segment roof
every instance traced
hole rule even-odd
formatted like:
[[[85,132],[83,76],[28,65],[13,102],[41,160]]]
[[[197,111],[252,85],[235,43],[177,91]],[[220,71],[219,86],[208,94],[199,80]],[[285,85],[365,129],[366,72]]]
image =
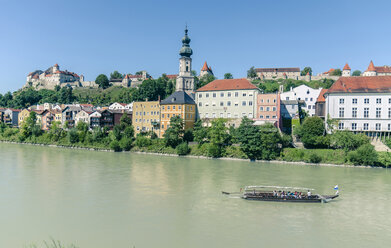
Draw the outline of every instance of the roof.
[[[383,93],[388,92],[386,93],[391,93],[391,76],[376,76],[372,77],[342,77],[337,80],[329,89],[326,94],[335,93]]]
[[[324,95],[327,91],[327,89],[322,89],[320,93],[319,94],[318,98],[317,98],[316,102],[325,102],[326,101],[324,97]]]
[[[348,64],[347,62],[343,68],[343,70],[351,70],[351,69]]]
[[[376,71],[375,67],[374,66],[373,61],[371,60],[369,65],[367,69],[367,71]]]
[[[297,105],[299,103],[298,100],[281,100],[281,104],[286,105]]]
[[[332,68],[328,71],[323,73],[324,74],[329,74],[333,71],[336,70]]]
[[[383,65],[385,66],[378,66],[380,67],[375,66],[375,69],[377,73],[391,73],[391,67],[389,66]]]
[[[179,76],[176,74],[169,74],[171,75],[166,75],[167,78],[171,79],[175,79]]]
[[[300,72],[300,68],[296,67],[294,68],[255,68],[256,72]]]
[[[202,71],[208,71],[209,69],[209,68],[206,61],[205,61],[203,66],[201,70]]]
[[[183,91],[177,91],[175,92],[162,101],[161,101],[160,105],[171,104],[195,104],[194,100],[185,92]]]
[[[254,89],[258,89],[258,88],[246,79],[242,78],[243,79],[227,79],[215,80],[195,91],[198,91],[196,92],[209,91],[232,90],[237,90]]]

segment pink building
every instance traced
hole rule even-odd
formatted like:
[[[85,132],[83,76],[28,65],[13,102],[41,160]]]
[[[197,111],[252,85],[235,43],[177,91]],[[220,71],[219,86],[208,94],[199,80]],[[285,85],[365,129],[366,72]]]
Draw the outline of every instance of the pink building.
[[[258,94],[257,99],[257,110],[256,112],[257,114],[254,119],[255,121],[255,125],[261,125],[267,123],[271,123],[275,126],[279,128],[281,128],[281,124],[280,105],[280,94],[278,93],[270,93],[268,94]]]

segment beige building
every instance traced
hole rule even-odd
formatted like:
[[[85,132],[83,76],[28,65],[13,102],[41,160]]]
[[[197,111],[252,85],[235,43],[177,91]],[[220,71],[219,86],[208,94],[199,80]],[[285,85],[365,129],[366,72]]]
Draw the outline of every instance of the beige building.
[[[297,80],[300,76],[300,68],[296,67],[298,68],[257,68],[255,69],[258,77],[261,79],[277,79],[281,78],[286,79],[293,79]]]
[[[143,102],[133,102],[133,109],[132,124],[134,127],[136,135],[142,132],[146,132],[153,131],[160,137],[160,101],[147,101]]]
[[[257,95],[260,90],[246,79],[224,79],[222,80],[215,80],[208,84],[202,87],[196,91],[196,100],[198,111],[198,115],[200,119],[205,120],[219,118],[236,119],[240,119],[245,116],[249,118],[254,118],[256,111],[256,105]]]

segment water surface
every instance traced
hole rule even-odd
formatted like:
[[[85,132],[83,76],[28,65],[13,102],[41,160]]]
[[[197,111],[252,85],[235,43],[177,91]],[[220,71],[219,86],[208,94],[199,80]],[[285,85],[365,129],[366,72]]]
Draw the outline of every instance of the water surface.
[[[74,243],[81,248],[134,247],[168,247],[173,248],[228,247],[389,247],[391,242],[391,175],[389,170],[379,169],[327,167],[253,163],[249,162],[211,160],[78,150],[0,143],[0,247],[19,247],[53,237],[65,243]],[[311,187],[322,193],[333,193],[333,186],[339,184],[341,198],[328,204],[313,204],[258,202],[230,198],[221,194],[221,190],[236,191],[245,185],[255,185],[260,184]]]

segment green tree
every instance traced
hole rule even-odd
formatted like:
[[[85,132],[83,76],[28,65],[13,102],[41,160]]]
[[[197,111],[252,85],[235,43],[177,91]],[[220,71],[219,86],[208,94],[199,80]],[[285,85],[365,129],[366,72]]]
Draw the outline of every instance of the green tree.
[[[306,148],[316,148],[327,147],[329,144],[328,137],[324,136],[325,132],[325,128],[323,120],[319,117],[314,116],[316,117],[309,117],[305,119],[302,125],[298,127],[294,130],[294,134],[298,136],[301,140]]]
[[[262,159],[266,160],[270,160],[275,159],[280,155],[282,144],[282,139],[278,129],[271,124],[265,124],[260,126],[261,134]]]
[[[66,104],[74,103],[72,102],[75,100],[75,96],[73,94],[73,89],[70,87],[63,87],[58,93],[58,97],[59,103]]]
[[[210,153],[213,154],[213,157],[219,157],[223,154],[224,150],[224,147],[229,144],[230,138],[231,138],[228,132],[228,130],[225,124],[226,124],[226,120],[222,119],[223,118],[219,118],[213,120],[208,132],[208,136],[210,143],[210,148],[213,152]]]
[[[197,120],[194,125],[193,131],[194,141],[198,143],[199,147],[200,146],[207,141],[208,133],[208,132],[207,128],[202,126],[202,122],[201,120]]]
[[[112,72],[114,73],[110,73],[110,80],[119,79],[123,79],[123,75],[117,71]]]
[[[311,76],[312,74],[312,68],[310,67],[305,67],[301,72],[301,76],[306,76],[308,72]]]
[[[352,151],[348,153],[348,160],[354,164],[355,165],[364,165],[375,166],[378,161],[378,155],[374,148],[374,146],[370,144],[366,144],[361,146],[355,151]]]
[[[233,75],[230,73],[225,73],[224,75],[224,79],[233,79]]]
[[[262,148],[261,133],[259,127],[260,126],[254,126],[253,124],[254,122],[246,117],[244,117],[238,129],[236,130],[235,134],[236,141],[240,143],[240,148],[247,156],[250,160],[261,159],[262,157]]]
[[[102,74],[101,74],[99,75],[98,75],[95,81],[95,83],[99,85],[99,87],[105,89],[109,87],[110,85],[109,79],[108,79],[106,75]]]
[[[331,73],[330,71],[330,76],[341,76],[342,74],[342,73],[341,69],[337,69],[333,70]]]
[[[207,74],[205,75],[200,78],[199,78],[198,82],[196,86],[197,89],[202,87],[206,85],[215,80],[216,80],[216,76],[215,78],[214,76],[210,74]]]
[[[178,116],[177,116],[170,118],[170,124],[169,128],[167,128],[163,136],[164,138],[165,144],[174,148],[178,145],[183,142],[184,128],[183,119]]]
[[[122,132],[121,127],[120,125],[115,125],[112,131],[112,133],[115,141],[116,140],[118,141],[121,140],[122,136]]]
[[[35,130],[37,125],[37,117],[36,112],[32,111],[31,111],[28,118],[23,122],[21,130],[21,134],[23,138],[24,139],[29,137],[33,135],[33,130]]]
[[[352,132],[345,130],[347,131],[337,131],[336,133],[332,134],[330,140],[331,146],[338,149],[342,149],[346,152],[350,151],[355,150],[359,147],[365,144],[369,144],[370,143],[369,139],[366,135],[362,134],[355,134]]]
[[[120,120],[121,130],[124,130],[127,126],[131,126],[132,125],[132,121],[130,117],[125,113],[121,116]]]
[[[353,70],[352,76],[360,76],[362,72],[359,70],[355,70],[354,72]]]
[[[257,78],[257,74],[254,66],[252,66],[247,72],[247,78]]]

